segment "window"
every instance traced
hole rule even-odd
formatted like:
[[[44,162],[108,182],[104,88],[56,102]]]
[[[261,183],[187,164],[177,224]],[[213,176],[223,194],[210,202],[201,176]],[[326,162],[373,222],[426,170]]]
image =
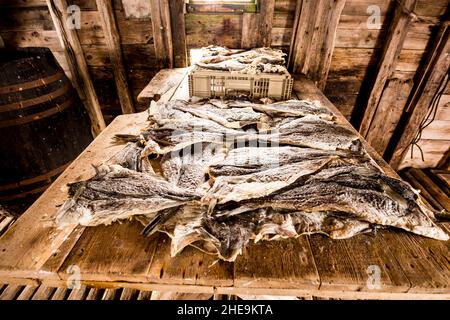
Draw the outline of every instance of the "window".
[[[191,13],[198,12],[196,13],[207,12],[217,12],[230,13],[237,12],[235,13],[252,12],[257,12],[257,9],[259,0],[186,0],[187,11]]]

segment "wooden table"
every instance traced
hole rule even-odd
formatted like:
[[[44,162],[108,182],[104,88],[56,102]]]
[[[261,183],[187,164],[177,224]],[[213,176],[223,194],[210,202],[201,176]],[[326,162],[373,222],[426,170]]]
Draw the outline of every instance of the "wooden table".
[[[65,185],[70,182],[88,178],[94,173],[91,164],[99,164],[110,157],[123,146],[113,146],[111,138],[115,133],[136,133],[146,125],[146,113],[118,116],[0,239],[0,281],[12,283],[64,286],[71,275],[67,269],[74,264],[80,268],[82,282],[87,285],[106,287],[121,287],[148,290],[226,294],[313,296],[333,298],[418,299],[425,298],[450,299],[450,242],[438,241],[391,229],[357,236],[347,240],[333,240],[321,235],[303,236],[296,239],[267,242],[249,245],[233,264],[221,261],[214,263],[216,258],[189,247],[172,259],[169,254],[170,239],[163,234],[156,234],[150,238],[141,237],[142,226],[134,220],[106,226],[87,228],[82,227],[58,229],[49,224],[49,219],[55,215],[57,208],[67,197]],[[343,116],[309,80],[299,76],[294,85],[295,95],[299,98],[319,100],[339,115],[339,121],[350,126]],[[166,93],[161,100],[188,98],[186,76],[180,84]],[[389,175],[396,176],[395,172],[366,143],[366,148]],[[373,280],[378,272],[380,277],[380,282]],[[450,224],[443,225],[450,233]]]

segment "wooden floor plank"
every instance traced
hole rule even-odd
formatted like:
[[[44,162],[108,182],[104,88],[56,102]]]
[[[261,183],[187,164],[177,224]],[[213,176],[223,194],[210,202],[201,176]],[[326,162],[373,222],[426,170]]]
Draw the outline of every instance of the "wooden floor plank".
[[[56,288],[50,287],[43,285],[41,285],[36,291],[33,296],[31,300],[49,300],[54,292],[56,291]]]
[[[58,287],[55,291],[51,299],[52,300],[65,300],[69,293],[70,289],[69,289],[65,287]]]
[[[104,289],[98,288],[90,288],[85,300],[100,300],[102,297],[104,293]]]
[[[150,291],[139,291],[139,293],[137,299],[138,300],[151,300],[151,298],[152,292]]]
[[[117,299],[118,291],[118,289],[106,289],[103,295],[102,300],[113,300]]]
[[[20,293],[24,286],[18,285],[8,285],[6,289],[2,292],[0,296],[0,300],[15,300],[15,299]]]
[[[74,247],[62,265],[59,274],[62,279],[66,279],[71,276],[66,270],[72,265],[79,267],[82,279],[86,281],[106,280],[111,281],[127,281],[144,282],[148,281],[147,272],[152,261],[153,256],[157,243],[154,237],[147,238],[141,235],[142,225],[138,222],[134,220],[117,223],[107,226],[102,226],[87,228],[84,232],[83,236]]]
[[[237,258],[234,264],[234,285],[241,287],[291,288],[300,287],[307,289],[318,289],[320,284],[319,275],[315,265],[309,242],[309,237],[303,236],[297,239],[293,239],[278,241],[264,241],[254,244],[250,244],[243,250],[243,254]]]
[[[82,285],[81,286],[79,289],[73,288],[71,291],[67,299],[68,300],[84,300],[86,297],[88,293],[88,289],[86,286]]]
[[[32,286],[28,285],[24,287],[20,294],[16,299],[17,300],[30,300],[38,288],[38,286]]]
[[[170,238],[164,234],[160,233],[159,237],[158,244],[153,261],[150,267],[148,274],[150,281],[172,284],[193,284],[209,286],[231,286],[233,283],[233,267],[232,263],[222,261],[218,261],[216,256],[203,253],[192,247],[188,247],[176,256],[172,258],[170,256]]]
[[[138,290],[128,288],[124,288],[122,291],[120,296],[120,300],[136,300],[137,297],[139,293]]]

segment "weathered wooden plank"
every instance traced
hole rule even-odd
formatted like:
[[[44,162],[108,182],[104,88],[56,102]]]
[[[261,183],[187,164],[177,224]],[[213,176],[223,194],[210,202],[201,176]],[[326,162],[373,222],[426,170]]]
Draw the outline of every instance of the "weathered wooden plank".
[[[100,300],[104,292],[104,289],[96,288],[90,288],[85,300]]]
[[[310,241],[314,257],[321,282],[320,290],[337,291],[367,291],[374,292],[378,291],[387,292],[407,292],[410,287],[408,279],[403,273],[401,267],[397,262],[394,255],[388,251],[386,246],[380,242],[378,233],[376,236],[370,235],[361,235],[345,240],[332,240],[327,237],[319,235],[313,236]]]
[[[202,253],[197,249],[192,247],[187,247],[180,253],[173,257],[170,256],[170,238],[164,234],[160,234],[156,251],[151,265],[148,272],[149,281],[170,284],[174,284],[193,285],[215,287],[216,286],[231,286],[233,283],[233,264],[219,260],[215,256]]]
[[[433,48],[430,52],[417,83],[413,91],[412,97],[408,106],[406,114],[399,130],[400,133],[396,140],[392,142],[392,146],[390,161],[391,166],[395,169],[399,167],[410,144],[416,136],[422,122],[426,117],[432,101],[435,95],[439,90],[450,66],[450,59],[448,59],[448,53],[450,50],[450,30],[446,27],[441,27],[434,40]]]
[[[106,289],[103,295],[102,300],[115,300],[117,299],[118,291],[117,289]]]
[[[443,246],[449,246],[444,242],[426,238],[427,246],[422,245],[417,241],[422,241],[421,237],[416,236],[404,233],[396,232],[391,230],[386,232],[380,232],[379,234],[382,238],[384,242],[384,246],[390,250],[395,257],[411,284],[411,288],[407,293],[448,293],[450,288],[450,276],[448,270],[448,259],[446,264],[442,264],[442,258],[449,259],[448,247],[444,252]],[[435,246],[439,246],[441,251],[434,251],[430,248]]]
[[[403,46],[408,30],[410,24],[412,20],[412,16],[408,14],[405,14],[405,10],[411,13],[415,8],[418,0],[400,0],[397,4],[393,20],[389,29],[387,38],[385,42],[385,46],[381,57],[379,66],[364,114],[359,130],[363,137],[367,137],[372,125],[374,116],[376,113],[383,91],[388,79],[392,74],[395,69],[398,58]]]
[[[411,173],[410,170],[408,170],[402,174],[410,185],[417,190],[420,190],[420,194],[422,198],[422,200],[432,207],[430,209],[440,210],[439,211],[443,210],[443,208],[430,194],[427,190],[427,188],[420,183]]]
[[[71,275],[66,271],[71,265],[75,265],[80,268],[81,278],[86,281],[99,281],[107,279],[109,281],[121,281],[144,282],[148,280],[147,271],[152,262],[157,243],[155,237],[145,238],[141,233],[143,227],[138,221],[126,221],[121,223],[116,223],[109,226],[101,226],[86,229],[83,235],[72,250],[64,262],[60,269],[59,274],[62,279],[68,279]],[[107,244],[108,250],[104,249]]]
[[[291,59],[290,63],[295,73],[302,73],[314,80],[320,89],[324,90],[330,67],[335,46],[336,32],[341,14],[346,2],[345,0],[333,1],[316,1],[304,0],[302,4],[297,21],[298,25],[296,28],[295,39],[291,49]]]
[[[260,13],[244,13],[242,21],[242,30],[241,47],[246,49],[258,47],[259,37],[259,29],[258,31],[260,17]]]
[[[403,112],[403,108],[412,88],[412,81],[404,81],[397,79],[390,79],[382,94],[377,111],[374,116],[372,125],[366,139],[369,144],[381,155],[383,155],[395,130]]]
[[[305,236],[297,239],[292,239],[274,242],[263,241],[256,244],[250,244],[245,247],[242,255],[237,258],[234,264],[234,285],[241,287],[292,288],[301,287],[307,289],[318,289],[320,284],[320,280],[311,251],[309,237]]]
[[[168,0],[150,0],[150,5],[152,16],[152,27],[154,39],[155,50],[157,62],[160,68],[167,67],[171,69],[174,65],[173,39],[170,17],[170,10]]]
[[[448,196],[435,184],[433,180],[428,177],[423,171],[418,169],[412,168],[410,171],[416,180],[427,189],[428,193],[439,203],[441,207],[450,212],[450,200]]]
[[[82,300],[86,297],[88,293],[88,289],[86,286],[82,285],[81,284],[80,288],[76,288],[72,289],[67,299],[68,300]]]
[[[138,300],[151,300],[152,292],[150,291],[139,291],[139,293],[137,299]]]
[[[122,111],[123,114],[133,113],[135,110],[129,88],[122,55],[121,44],[121,40],[117,25],[111,0],[96,0],[97,7],[100,14],[106,41],[108,48],[110,59],[113,69],[117,92],[119,98]]]
[[[56,289],[52,287],[49,287],[44,285],[40,285],[34,294],[31,300],[48,300],[52,295]]]
[[[35,286],[32,286],[28,285],[26,286],[25,286],[19,295],[16,299],[17,300],[30,300],[33,295],[37,289],[39,287]]]
[[[182,293],[170,292],[152,291],[150,300],[207,300],[211,299],[213,295],[209,294],[201,293]]]
[[[54,25],[59,37],[61,45],[65,52],[67,61],[69,61],[69,66],[75,86],[83,102],[85,102],[91,121],[93,130],[97,135],[106,127],[96,93],[91,80],[84,55],[77,33],[75,29],[70,29],[65,22],[68,21],[67,4],[66,0],[46,0]]]
[[[52,297],[51,296],[51,300],[59,300],[57,301],[64,300],[69,294],[69,289],[68,289],[65,287],[57,287]]]
[[[171,89],[179,85],[179,84],[186,74],[189,68],[177,68],[175,69],[163,69],[158,72],[151,80],[148,84],[139,94],[137,98],[139,102],[149,104],[153,100],[157,101],[166,93]]]
[[[120,298],[120,300],[135,300],[137,297],[139,293],[138,290],[128,288],[124,288],[121,293]]]
[[[173,46],[174,64],[173,66],[179,68],[183,68],[188,66],[187,53],[186,37],[185,18],[185,2],[182,0],[174,0],[169,2],[171,30],[177,35],[172,37]]]
[[[55,250],[50,257],[41,268],[41,274],[47,278],[59,278],[58,273],[64,261],[67,257],[74,246],[81,236],[85,228],[83,227],[76,227],[73,231],[61,245]]]
[[[20,293],[20,292],[23,288],[23,286],[17,285],[8,285],[3,291],[0,295],[0,300],[14,300]]]
[[[223,14],[219,15],[205,14],[188,14],[186,17],[186,30],[187,48],[198,48],[207,46],[213,44],[230,47],[231,48],[239,48],[241,45],[242,32],[243,16],[234,14]]]

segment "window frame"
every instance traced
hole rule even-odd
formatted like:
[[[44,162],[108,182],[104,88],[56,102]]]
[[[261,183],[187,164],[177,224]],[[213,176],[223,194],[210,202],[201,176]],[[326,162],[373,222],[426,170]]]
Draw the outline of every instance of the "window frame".
[[[215,0],[211,1],[205,0],[186,0],[186,9],[187,13],[255,13],[259,11],[259,0]]]

